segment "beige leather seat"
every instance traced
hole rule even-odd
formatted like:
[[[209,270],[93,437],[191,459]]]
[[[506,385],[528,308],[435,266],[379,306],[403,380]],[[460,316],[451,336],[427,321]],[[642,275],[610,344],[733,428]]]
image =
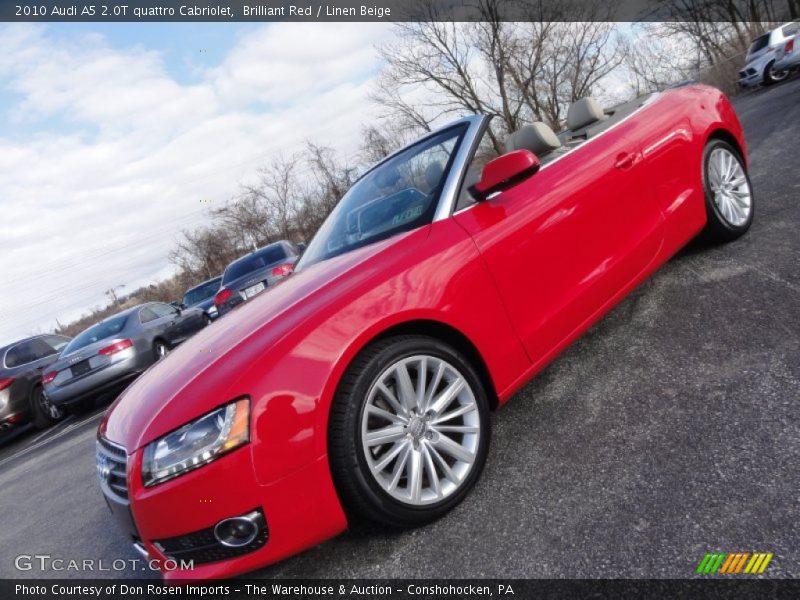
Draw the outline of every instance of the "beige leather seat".
[[[594,124],[605,119],[605,114],[601,105],[593,97],[585,97],[571,104],[568,109],[567,116],[567,127],[570,132],[574,134],[582,134],[587,133],[583,130]]]
[[[556,135],[551,128],[544,123],[540,122],[536,122],[524,126],[509,135],[505,141],[505,148],[507,152],[522,149],[527,149],[540,157],[549,153],[559,148],[561,143]]]

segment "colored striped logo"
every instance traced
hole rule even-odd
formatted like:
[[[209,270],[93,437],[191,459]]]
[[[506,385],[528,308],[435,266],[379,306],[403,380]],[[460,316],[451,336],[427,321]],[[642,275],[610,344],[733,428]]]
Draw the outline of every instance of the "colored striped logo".
[[[773,553],[706,553],[703,559],[697,568],[696,574],[737,574],[741,573],[748,574],[762,574],[765,570],[773,557]]]

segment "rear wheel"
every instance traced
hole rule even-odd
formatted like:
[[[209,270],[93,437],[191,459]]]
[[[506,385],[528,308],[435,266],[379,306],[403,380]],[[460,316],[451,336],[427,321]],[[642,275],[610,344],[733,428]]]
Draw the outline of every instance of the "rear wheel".
[[[32,391],[30,401],[33,426],[40,430],[48,427],[61,420],[64,416],[64,411],[50,402],[44,392],[42,386],[37,385]]]
[[[351,515],[390,526],[409,527],[427,523],[443,515],[462,501],[480,476],[487,455],[489,439],[488,400],[481,381],[468,361],[453,348],[435,339],[421,336],[399,336],[375,343],[363,351],[347,370],[334,400],[329,428],[330,457],[333,476],[346,508]]]
[[[162,359],[169,353],[170,349],[168,345],[164,341],[160,340],[156,340],[153,347],[153,351],[155,356],[156,362]]]
[[[775,70],[774,61],[771,61],[766,67],[763,76],[763,84],[766,86],[780,82],[787,78],[789,74],[788,70]]]
[[[751,181],[746,171],[742,158],[735,148],[723,140],[715,139],[709,142],[704,150],[703,169],[703,178],[707,217],[706,236],[716,242],[725,242],[734,240],[743,235],[751,227],[754,211],[754,200]]]

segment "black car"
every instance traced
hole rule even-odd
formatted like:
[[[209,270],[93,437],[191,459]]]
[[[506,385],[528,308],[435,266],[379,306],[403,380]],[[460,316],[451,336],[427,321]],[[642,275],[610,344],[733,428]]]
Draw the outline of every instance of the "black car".
[[[70,342],[71,338],[53,334],[30,337],[0,348],[0,428],[6,428],[12,425],[31,422],[40,430],[63,418],[64,414],[60,408],[52,405],[42,391],[42,376],[44,371],[58,359],[59,354]]]
[[[183,309],[190,308],[197,308],[202,309],[205,313],[207,322],[216,319],[219,315],[217,308],[214,303],[214,298],[221,286],[222,277],[220,276],[208,280],[186,291],[179,307]]]
[[[236,306],[252,298],[292,273],[295,264],[299,258],[300,250],[291,242],[283,240],[261,248],[230,263],[222,275],[222,286],[215,296],[214,302],[221,316]]]

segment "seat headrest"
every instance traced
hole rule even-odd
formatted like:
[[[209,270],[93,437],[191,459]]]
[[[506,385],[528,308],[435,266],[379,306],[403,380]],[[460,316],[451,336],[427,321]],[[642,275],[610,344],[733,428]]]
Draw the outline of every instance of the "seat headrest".
[[[431,191],[437,187],[441,179],[444,172],[444,168],[441,162],[436,161],[429,164],[426,169],[424,175],[426,184]]]
[[[544,123],[540,122],[536,122],[522,127],[508,136],[505,141],[505,148],[507,152],[522,149],[526,149],[538,155],[545,154],[560,147],[561,143],[551,128]]]
[[[591,97],[585,97],[571,104],[568,109],[567,118],[567,125],[568,129],[575,131],[583,128],[595,122],[603,119],[605,115],[603,109],[597,101]]]

